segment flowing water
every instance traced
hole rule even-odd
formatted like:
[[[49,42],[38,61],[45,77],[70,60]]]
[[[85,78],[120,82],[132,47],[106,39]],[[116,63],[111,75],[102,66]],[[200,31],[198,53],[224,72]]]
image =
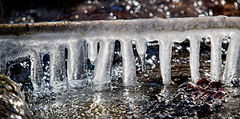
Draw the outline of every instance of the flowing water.
[[[190,117],[194,118],[209,117],[215,118],[218,117],[239,117],[239,82],[238,75],[239,71],[238,56],[239,49],[238,36],[239,30],[234,28],[213,28],[205,29],[209,26],[214,27],[214,25],[219,26],[218,22],[223,22],[223,24],[231,25],[231,18],[222,17],[206,18],[196,18],[199,20],[209,21],[208,24],[199,22],[200,25],[195,29],[187,30],[192,24],[196,24],[193,18],[164,20],[160,19],[121,21],[110,23],[104,21],[88,23],[89,22],[79,22],[79,24],[89,23],[90,27],[82,30],[77,35],[75,32],[53,33],[42,33],[31,35],[7,36],[5,35],[1,36],[1,73],[5,73],[13,80],[21,84],[23,93],[30,108],[36,118],[185,118]],[[168,23],[168,25],[163,24],[164,30],[157,26],[159,21],[164,23]],[[205,77],[210,83],[202,83],[197,81]],[[96,23],[99,27],[90,25]],[[219,84],[221,81],[224,85]]]

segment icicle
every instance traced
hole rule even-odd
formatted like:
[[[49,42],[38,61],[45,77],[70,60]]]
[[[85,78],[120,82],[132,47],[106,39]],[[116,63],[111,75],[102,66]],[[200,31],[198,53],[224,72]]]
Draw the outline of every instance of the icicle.
[[[238,67],[239,69],[239,65],[240,55],[239,57],[240,51],[240,44],[239,39],[240,41],[239,35],[236,34],[238,33],[234,33],[229,37],[231,37],[231,41],[228,48],[227,55],[226,63],[225,67],[226,65],[223,75],[223,82],[225,82],[225,84],[230,84],[231,82],[234,78],[238,78],[239,71]]]
[[[211,38],[210,36],[211,40],[211,79],[214,81],[219,81],[222,74],[222,64],[221,51],[222,41],[221,37],[214,35]]]
[[[74,41],[68,44],[69,48],[68,57],[69,55],[68,64],[68,79],[72,79],[73,80],[78,79],[78,80],[83,78],[83,76],[84,78],[86,74],[85,71],[85,65],[86,61],[85,56],[86,58],[85,53],[86,51],[84,50],[85,44],[86,43],[82,40],[77,40],[79,41]]]
[[[1,61],[0,64],[0,74],[4,74],[6,71],[5,72],[6,68],[6,61],[4,59],[6,58],[2,58],[0,61]]]
[[[160,44],[159,51],[160,65],[162,78],[163,80],[163,84],[167,85],[171,84],[171,64],[172,48],[172,41],[168,39],[166,40],[161,40],[159,41],[161,45]]]
[[[98,42],[95,40],[89,40],[87,41],[88,47],[88,57],[91,62],[95,62],[97,56],[97,52],[98,48],[97,49]]]
[[[195,37],[190,38],[190,61],[191,77],[193,82],[196,83],[197,83],[197,82],[200,78],[199,67],[200,69],[200,41],[201,39],[199,38],[202,38],[197,36]]]
[[[50,75],[52,80],[57,81],[63,81],[63,80],[65,77],[65,66],[64,68],[65,64],[65,46],[61,45],[59,46],[57,45],[55,49],[52,50],[52,52],[50,52],[50,61],[51,75]]]
[[[31,77],[33,77],[32,80],[33,84],[35,84],[37,85],[33,88],[36,88],[41,87],[41,86],[43,82],[42,83],[43,72],[42,63],[42,59],[39,52],[36,51],[36,52],[32,58],[31,71]]]
[[[0,74],[4,74],[5,73],[6,65],[6,54],[3,53],[7,51],[3,51],[6,49],[2,48],[1,44],[2,45],[4,45],[4,43],[1,43],[0,48],[0,58],[1,56],[0,63]],[[2,42],[2,41],[1,40],[1,42]]]
[[[35,73],[36,69],[36,63],[35,65],[36,61],[35,62],[36,59],[37,58],[33,57],[37,55],[32,55],[30,59],[31,63],[30,71],[30,75],[31,81],[33,85],[34,90],[38,87],[37,83],[35,77],[36,79],[36,71]]]
[[[145,40],[143,39],[140,39],[136,40],[136,45],[137,51],[141,59],[142,69],[143,72],[146,71],[145,62],[145,55],[147,48],[147,44]]]
[[[61,78],[57,76],[61,75],[58,73],[60,73],[60,69],[58,68],[61,68],[57,66],[60,65],[59,60],[60,62],[59,58],[60,60],[60,52],[58,50],[54,50],[57,48],[55,48],[51,50],[49,56],[50,54],[50,78],[51,82],[54,81],[59,81],[60,79]]]
[[[126,40],[121,40],[121,50],[123,65],[123,81],[125,86],[131,85],[135,85],[136,83],[136,73],[135,58],[133,53],[132,42],[133,41],[129,40],[124,39]]]
[[[102,40],[100,44],[100,48],[99,53],[96,60],[96,64],[94,70],[94,74],[93,83],[95,87],[94,88],[98,90],[103,90],[105,84],[109,84],[111,81],[111,72],[113,57],[115,42],[114,40]]]

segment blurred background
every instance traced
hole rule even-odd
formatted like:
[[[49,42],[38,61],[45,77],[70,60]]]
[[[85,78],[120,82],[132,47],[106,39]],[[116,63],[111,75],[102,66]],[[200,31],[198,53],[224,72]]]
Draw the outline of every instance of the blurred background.
[[[239,16],[240,14],[239,8],[240,0],[2,0],[2,5],[4,17],[3,18],[3,23],[31,23],[35,22],[58,21],[64,21],[62,20],[71,21],[94,20],[104,20],[125,19],[148,18],[152,18],[156,17],[161,18],[187,17],[210,16],[224,15],[231,16]]]

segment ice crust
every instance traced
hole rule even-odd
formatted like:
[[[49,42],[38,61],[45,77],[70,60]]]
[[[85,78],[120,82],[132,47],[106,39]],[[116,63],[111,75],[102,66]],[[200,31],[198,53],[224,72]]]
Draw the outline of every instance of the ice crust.
[[[136,43],[137,51],[142,61],[142,65],[144,65],[144,58],[147,47],[147,42],[156,41],[160,43],[159,51],[161,75],[162,75],[163,83],[167,85],[171,83],[171,68],[172,44],[175,42],[182,42],[188,38],[190,41],[190,64],[192,81],[196,83],[200,77],[199,70],[200,62],[199,64],[200,41],[203,37],[210,37],[211,41],[211,79],[216,81],[221,80],[230,83],[233,78],[237,78],[239,73],[239,55],[240,49],[239,34],[240,18],[236,17],[231,18],[222,16],[220,17],[181,18],[173,19],[150,19],[105,21],[54,23],[44,23],[28,24],[28,30],[24,31],[27,26],[23,24],[5,25],[0,25],[0,43],[0,53],[1,57],[0,68],[1,74],[6,71],[5,67],[7,62],[22,57],[31,57],[32,64],[31,71],[31,77],[35,86],[41,86],[43,73],[41,64],[43,56],[43,54],[50,54],[51,72],[50,78],[55,81],[78,80],[86,77],[86,65],[87,57],[95,65],[93,81],[93,84],[98,86],[101,90],[105,84],[111,83],[111,72],[115,41],[119,40],[121,44],[121,51],[123,63],[123,81],[125,86],[136,85],[136,70],[134,54],[133,53],[132,42]],[[226,68],[222,72],[221,60],[221,48],[222,40],[227,36],[231,37],[231,42],[228,51]],[[64,61],[64,49],[68,48],[68,58],[67,77],[65,76]],[[37,26],[42,26],[39,24],[49,24],[44,27],[39,27],[39,33],[35,31]],[[59,29],[55,30],[51,30],[56,25],[60,24]],[[98,43],[100,43],[99,52],[98,51]],[[13,28],[13,31],[9,31],[9,28]],[[43,33],[49,30],[51,31],[48,33]],[[57,31],[62,29],[61,33]],[[74,27],[69,30],[70,26]]]

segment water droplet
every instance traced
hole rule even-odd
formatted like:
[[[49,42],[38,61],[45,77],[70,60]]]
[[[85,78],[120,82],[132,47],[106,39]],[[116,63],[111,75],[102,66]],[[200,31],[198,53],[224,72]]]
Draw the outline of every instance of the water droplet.
[[[79,17],[79,15],[75,15],[75,19],[78,19]]]
[[[129,6],[131,5],[127,5],[126,8],[127,11],[129,11],[131,7]]]
[[[162,12],[163,12],[163,10],[159,8],[158,7],[157,11]]]
[[[84,13],[87,14],[89,12],[86,10],[84,10]]]
[[[150,15],[148,16],[153,17],[153,14],[151,13],[148,14]]]
[[[182,9],[181,14],[184,14],[184,11]]]
[[[113,16],[113,13],[111,11],[110,16]]]
[[[234,6],[237,11],[238,9],[238,2],[234,2]]]
[[[22,21],[26,21],[26,17],[24,17],[23,16]]]
[[[194,2],[193,6],[194,4],[194,7],[197,7],[197,2]]]
[[[92,1],[90,0],[87,1],[88,4],[92,4]]]
[[[198,1],[198,6],[202,6],[203,4],[203,2],[202,1]]]
[[[168,10],[168,6],[164,6],[164,10],[167,11]]]
[[[133,1],[133,4],[136,6],[140,5],[139,4],[139,2],[135,1]]]
[[[221,0],[221,4],[224,5],[226,4],[226,1],[225,0]]]
[[[209,15],[212,16],[213,14],[213,12],[210,8],[209,10]]]

